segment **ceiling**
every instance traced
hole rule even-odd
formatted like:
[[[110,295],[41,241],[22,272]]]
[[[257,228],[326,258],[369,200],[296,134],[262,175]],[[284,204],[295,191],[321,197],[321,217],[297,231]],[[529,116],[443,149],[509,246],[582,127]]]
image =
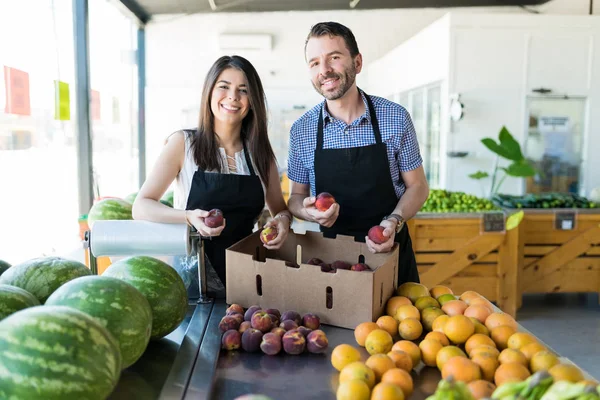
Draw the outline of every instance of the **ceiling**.
[[[357,10],[403,8],[456,7],[515,6],[536,5],[545,3],[550,0],[119,0],[143,22],[150,20],[152,16],[162,14],[186,14],[224,12],[259,12],[292,11],[341,10]]]

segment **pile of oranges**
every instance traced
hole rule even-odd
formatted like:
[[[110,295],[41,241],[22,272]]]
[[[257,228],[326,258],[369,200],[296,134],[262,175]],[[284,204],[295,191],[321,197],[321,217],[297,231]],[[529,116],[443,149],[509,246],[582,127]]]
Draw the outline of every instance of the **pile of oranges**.
[[[438,368],[443,378],[452,377],[467,384],[475,399],[490,397],[496,387],[506,383],[523,381],[533,373],[542,370],[548,371],[555,381],[563,380],[578,382],[585,380],[582,373],[576,366],[561,363],[560,359],[529,333],[518,331],[518,325],[510,314],[495,312],[493,304],[475,291],[464,292],[457,298],[449,287],[436,286],[429,289],[418,283],[405,283],[398,288],[397,295],[389,299],[386,305],[386,313],[375,322],[363,322],[355,328],[354,335],[358,345],[365,348],[370,356],[365,360],[361,359],[361,352],[351,344],[341,344],[332,351],[331,362],[333,367],[340,372],[337,400],[404,400],[411,396],[414,386],[410,372],[422,363],[427,367]]]

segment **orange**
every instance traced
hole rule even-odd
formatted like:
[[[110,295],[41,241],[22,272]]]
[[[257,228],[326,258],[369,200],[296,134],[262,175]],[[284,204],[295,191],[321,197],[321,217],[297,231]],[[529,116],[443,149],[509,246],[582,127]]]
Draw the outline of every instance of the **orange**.
[[[371,400],[404,400],[405,397],[401,388],[391,383],[384,382],[376,385],[373,389],[371,395]]]
[[[467,358],[467,355],[459,348],[455,346],[446,346],[439,350],[436,356],[436,363],[437,367],[441,372],[443,369],[443,367],[447,361],[454,357],[462,357]]]
[[[530,375],[529,370],[521,364],[512,362],[514,363],[509,363],[501,364],[496,370],[494,375],[494,379],[496,386],[500,386],[505,383],[514,382],[520,382],[527,379]]]
[[[394,296],[389,299],[386,305],[386,315],[394,317],[396,314],[397,308],[402,305],[412,305],[411,301],[407,297],[401,296]]]
[[[402,340],[395,343],[392,348],[392,351],[402,351],[410,355],[412,362],[412,367],[415,368],[417,367],[421,360],[421,351],[419,347],[415,343],[406,340]]]
[[[390,335],[395,336],[398,332],[398,322],[391,316],[385,315],[387,316],[382,316],[376,321],[376,325],[381,329],[387,331]]]
[[[533,342],[526,345],[520,348],[520,351],[524,354],[528,361],[530,361],[533,356],[538,352],[545,350],[547,350],[544,346],[537,342]]]
[[[340,384],[348,381],[356,379],[361,380],[365,382],[369,388],[373,387],[375,383],[375,374],[373,370],[361,362],[353,362],[344,367],[340,373],[339,378]]]
[[[467,385],[471,393],[476,400],[486,398],[491,398],[493,393],[497,387],[490,382],[483,380],[477,380],[471,382]]]
[[[470,320],[474,323],[475,327],[475,333],[478,334],[483,334],[487,336],[490,336],[490,332],[487,327],[477,319],[473,317],[469,317]]]
[[[469,318],[462,315],[456,315],[450,317],[444,326],[443,331],[450,341],[456,344],[460,344],[465,343],[474,332],[475,328],[473,322]]]
[[[380,381],[381,377],[386,371],[390,369],[395,368],[395,363],[391,358],[384,354],[374,354],[368,358],[366,362],[366,366],[372,369],[375,374],[376,381]]]
[[[367,384],[363,381],[354,379],[355,380],[350,380],[340,384],[337,390],[336,395],[337,400],[370,400],[370,390]]]
[[[393,343],[392,337],[387,331],[380,329],[376,329],[371,332],[368,335],[365,342],[365,347],[368,353],[372,355],[374,354],[387,353],[391,350]]]
[[[332,352],[331,358],[331,362],[333,366],[336,370],[340,371],[347,365],[354,362],[359,361],[361,357],[359,351],[355,348],[350,345],[346,344],[341,344],[336,346]]]
[[[411,305],[402,305],[397,308],[395,316],[394,316],[396,320],[401,321],[404,319],[409,318],[413,318],[419,320],[420,320],[420,311],[415,307]]]
[[[424,328],[428,332],[433,331],[433,324],[436,319],[441,316],[445,316],[445,313],[440,308],[434,307],[430,307],[425,309],[421,313],[421,322]]]
[[[508,314],[495,312],[496,313],[491,313],[488,317],[485,322],[486,327],[490,330],[498,326],[506,325],[512,327],[516,332],[518,328],[517,324],[513,317]]]
[[[525,355],[518,350],[510,349],[507,348],[502,351],[498,357],[498,361],[502,364],[513,362],[519,363],[526,367],[530,364],[525,356]]]
[[[553,377],[555,381],[568,381],[574,383],[584,380],[584,377],[582,373],[578,368],[573,365],[567,364],[558,364],[551,367],[547,372]]]
[[[480,294],[474,291],[465,291],[460,295],[459,299],[467,303],[470,303],[471,300],[477,298],[483,298]]]
[[[467,358],[461,357],[453,357],[444,364],[442,371],[442,375],[443,379],[453,376],[455,380],[467,383],[481,379],[481,372],[479,366]]]
[[[493,304],[486,299],[484,298],[475,298],[466,303],[470,306],[482,306],[486,308],[489,312],[490,314],[494,312],[494,308]]]
[[[443,329],[450,317],[447,315],[441,315],[434,320],[432,326],[432,331],[436,331],[441,332],[443,333]]]
[[[481,373],[483,379],[489,381],[493,381],[495,372],[499,365],[497,358],[490,354],[486,353],[482,353],[475,356],[470,359],[480,367]]]
[[[374,322],[363,322],[356,327],[354,331],[355,340],[360,346],[364,347],[365,345],[366,338],[370,332],[380,327]]]
[[[494,347],[486,345],[481,345],[471,349],[471,351],[469,355],[471,358],[475,357],[475,356],[483,353],[492,355],[497,358],[499,356],[500,352]]]
[[[450,344],[448,339],[442,332],[432,331],[434,332],[429,332],[425,337],[424,339],[432,339],[437,340],[444,346],[449,346]]]
[[[403,351],[395,351],[393,350],[386,354],[395,363],[395,367],[410,372],[413,367],[413,361],[410,355]]]
[[[463,315],[464,311],[468,308],[468,305],[464,302],[460,300],[452,300],[447,302],[441,307],[442,309],[447,315],[452,316],[459,315]]]
[[[470,306],[464,311],[463,315],[470,317],[476,318],[479,322],[484,323],[491,313],[491,312],[486,306],[479,304],[475,304]]]
[[[470,355],[472,349],[479,346],[484,345],[490,346],[492,347],[496,347],[494,341],[489,337],[485,335],[475,333],[466,341],[465,345],[465,349],[466,353]]]
[[[512,349],[519,350],[524,346],[531,343],[538,342],[536,338],[532,335],[528,333],[524,332],[517,332],[510,336],[507,342],[507,346]]]
[[[542,350],[533,355],[530,361],[530,370],[534,373],[543,370],[548,370],[555,365],[559,364],[559,359],[555,355],[548,351]]]
[[[509,337],[516,332],[516,328],[506,325],[498,326],[490,329],[490,335],[494,342],[495,342],[498,349],[502,350],[507,348],[507,344]]]
[[[422,297],[418,298],[414,305],[421,313],[424,309],[434,307],[439,309],[440,305],[433,297],[427,296]]]
[[[419,343],[419,347],[421,350],[421,358],[424,363],[428,366],[435,367],[436,365],[436,358],[437,354],[443,347],[441,343],[436,340],[430,339],[425,339]]]
[[[444,294],[449,294],[453,295],[453,291],[449,288],[445,286],[441,285],[437,285],[429,289],[429,291],[431,296],[432,297],[436,299],[440,296]]]
[[[391,383],[401,388],[404,394],[405,398],[409,398],[414,390],[414,386],[412,378],[410,374],[406,371],[398,368],[394,368],[389,370],[384,373],[381,379],[381,382]]]
[[[398,332],[401,338],[405,340],[414,340],[418,339],[421,335],[423,331],[422,325],[418,319],[411,318],[408,318],[401,320],[401,321],[398,327]]]

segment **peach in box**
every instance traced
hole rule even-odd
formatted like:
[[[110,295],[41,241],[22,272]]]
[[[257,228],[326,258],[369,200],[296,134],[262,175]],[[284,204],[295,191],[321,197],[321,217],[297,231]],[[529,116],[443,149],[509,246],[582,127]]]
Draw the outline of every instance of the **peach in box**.
[[[277,237],[278,233],[277,229],[273,227],[266,227],[262,230],[261,235],[261,240],[266,244],[273,240]]]
[[[366,264],[362,263],[356,263],[358,264],[354,264],[351,268],[352,271],[369,271],[370,269]]]
[[[386,229],[382,226],[378,225],[377,226],[373,226],[368,232],[368,236],[370,240],[377,244],[381,244],[387,241],[388,238],[384,235],[384,229]]]
[[[207,227],[211,228],[215,228],[219,227],[223,225],[223,214],[221,210],[217,209],[213,209],[209,211],[209,215],[208,216],[204,218],[204,222]]]
[[[331,205],[335,203],[335,199],[331,194],[326,192],[323,192],[318,195],[317,196],[315,202],[315,207],[320,211],[327,211],[331,206]]]

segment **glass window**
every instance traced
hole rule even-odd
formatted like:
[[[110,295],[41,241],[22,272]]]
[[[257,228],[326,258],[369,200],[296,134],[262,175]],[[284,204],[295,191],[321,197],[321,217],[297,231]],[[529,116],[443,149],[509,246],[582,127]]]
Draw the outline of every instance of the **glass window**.
[[[21,0],[0,2],[0,92],[0,222],[0,258],[13,264],[44,255],[65,255],[80,246],[78,222],[78,182],[74,94],[74,51],[72,1]]]
[[[563,192],[579,193],[580,187],[583,131],[584,129],[586,98],[528,98],[528,128],[525,149],[526,157],[531,161],[539,174],[526,180],[526,193]]]
[[[90,63],[91,101],[90,109],[93,141],[93,166],[95,195],[101,197],[110,196],[125,197],[139,188],[137,98],[137,65],[136,61],[137,41],[137,26],[132,18],[123,14],[112,2],[105,0],[89,0]]]

